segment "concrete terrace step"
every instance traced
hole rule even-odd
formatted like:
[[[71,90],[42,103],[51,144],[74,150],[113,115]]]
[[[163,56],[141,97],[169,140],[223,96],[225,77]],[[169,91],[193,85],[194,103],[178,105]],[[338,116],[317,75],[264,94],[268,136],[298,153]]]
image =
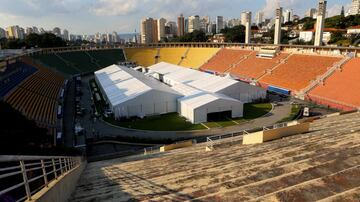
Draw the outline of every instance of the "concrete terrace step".
[[[298,200],[302,201],[344,199],[352,199],[359,194],[360,183],[359,179],[360,151],[360,114],[349,114],[316,121],[311,124],[312,133],[304,134],[288,137],[278,140],[257,145],[230,144],[210,152],[205,152],[205,143],[192,147],[154,155],[133,157],[90,163],[83,175],[71,200],[69,201],[126,201],[130,200],[149,201],[184,201],[188,200],[215,201],[226,201],[253,200],[257,201],[282,200]]]

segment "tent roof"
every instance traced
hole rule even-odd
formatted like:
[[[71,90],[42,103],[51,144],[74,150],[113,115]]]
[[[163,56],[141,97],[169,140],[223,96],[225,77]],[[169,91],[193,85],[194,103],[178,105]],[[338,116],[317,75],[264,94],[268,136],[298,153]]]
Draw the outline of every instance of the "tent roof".
[[[115,65],[113,65],[98,71],[94,73],[100,83],[109,101],[113,106],[117,105],[141,95],[152,90],[162,91],[163,92],[180,95],[180,94],[169,87],[150,77],[146,76],[140,72],[129,68]]]
[[[219,100],[225,100],[229,102],[243,104],[240,101],[221,94],[217,94],[209,93],[202,92],[197,94],[186,96],[182,98],[179,99],[179,101],[183,104],[187,105],[189,108],[194,109],[198,108],[205,105],[213,102]]]
[[[166,78],[176,82],[185,84],[192,87],[205,91],[210,92],[217,92],[239,82],[230,78],[222,77],[217,76],[206,73],[172,64],[162,62],[149,67],[149,73],[156,73],[164,75]]]

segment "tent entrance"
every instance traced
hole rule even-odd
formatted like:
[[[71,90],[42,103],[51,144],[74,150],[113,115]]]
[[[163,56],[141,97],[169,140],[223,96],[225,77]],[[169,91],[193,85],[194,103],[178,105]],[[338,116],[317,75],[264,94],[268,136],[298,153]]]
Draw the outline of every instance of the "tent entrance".
[[[207,121],[220,121],[227,120],[232,118],[232,111],[225,111],[221,112],[209,113],[207,115]]]

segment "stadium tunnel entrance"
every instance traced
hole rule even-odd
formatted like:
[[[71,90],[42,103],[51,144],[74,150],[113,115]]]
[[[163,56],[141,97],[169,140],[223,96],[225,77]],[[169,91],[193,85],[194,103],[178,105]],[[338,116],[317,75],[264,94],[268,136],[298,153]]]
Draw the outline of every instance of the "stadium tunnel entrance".
[[[207,116],[207,120],[208,122],[212,121],[216,121],[227,120],[232,118],[232,111],[230,110],[228,111],[216,112],[212,113],[208,113]]]

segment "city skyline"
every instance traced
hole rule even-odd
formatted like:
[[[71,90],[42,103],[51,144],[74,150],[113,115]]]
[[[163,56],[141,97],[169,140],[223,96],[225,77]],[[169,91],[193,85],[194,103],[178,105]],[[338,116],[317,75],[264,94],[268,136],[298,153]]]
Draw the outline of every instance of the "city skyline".
[[[240,18],[240,13],[244,11],[250,11],[254,13],[260,11],[264,11],[264,17],[273,17],[274,11],[278,4],[276,0],[240,0],[236,2],[230,1],[199,0],[193,1],[187,0],[183,0],[180,5],[173,0],[165,1],[155,0],[151,1],[145,0],[91,0],[87,1],[81,0],[66,0],[46,2],[43,0],[4,0],[0,9],[0,27],[4,28],[13,25],[18,25],[25,28],[35,26],[50,29],[57,27],[69,30],[73,33],[78,34],[94,34],[98,32],[103,32],[108,33],[115,31],[122,33],[131,33],[135,31],[139,32],[140,28],[139,23],[141,19],[150,16],[158,19],[162,17],[177,22],[177,18],[182,12],[186,18],[191,15],[210,16],[212,21],[216,20],[215,16],[224,16],[225,19]],[[318,0],[312,0],[304,2],[300,0],[279,0],[281,6],[285,9],[293,9],[295,14],[303,16],[308,9],[316,7]],[[348,10],[352,0],[328,0],[328,14],[331,16],[340,13],[342,5]]]

